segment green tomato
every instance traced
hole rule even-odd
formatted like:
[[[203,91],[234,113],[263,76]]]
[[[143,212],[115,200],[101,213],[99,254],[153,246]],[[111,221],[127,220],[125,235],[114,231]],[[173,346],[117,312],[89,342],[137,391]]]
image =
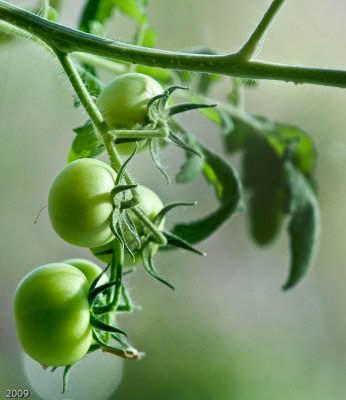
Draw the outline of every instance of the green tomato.
[[[16,289],[14,301],[14,311],[17,335],[26,353],[35,360],[43,365],[56,367],[74,364],[86,354],[90,346],[92,338],[88,298],[88,282],[84,274],[79,270],[71,265],[60,263],[51,263],[37,268],[24,277]]]
[[[157,81],[146,75],[139,73],[129,73],[119,76],[109,83],[101,92],[96,101],[96,105],[98,106],[100,111],[109,127],[113,129],[137,129],[142,127],[148,123],[147,106],[150,99],[159,94],[163,93],[163,89]],[[135,143],[124,143],[116,145],[119,152],[124,155],[129,155],[134,151]],[[138,150],[143,150],[147,145],[147,140],[140,141]]]
[[[89,286],[90,287],[94,280],[102,273],[102,269],[96,264],[95,263],[85,259],[75,258],[73,259],[68,259],[63,261],[64,264],[68,264],[73,266],[81,271],[85,276],[88,282]],[[103,284],[107,282],[107,278],[106,275],[102,275],[98,283],[98,285]]]
[[[138,185],[137,189],[140,197],[140,201],[139,206],[152,222],[163,207],[163,204],[161,200],[154,191],[142,185]],[[141,260],[140,251],[136,242],[131,233],[127,233],[126,236],[127,242],[131,250],[134,253],[135,259],[134,261],[127,251],[125,256],[124,265],[131,266],[138,264]],[[114,248],[114,240],[104,245],[90,249],[94,255],[104,262],[109,263],[111,260],[111,254],[99,254],[110,251]],[[143,225],[136,215],[129,211],[131,217],[140,237],[143,233]],[[163,219],[160,224],[159,229],[164,227],[165,220]],[[158,250],[159,246],[154,246],[154,253]]]
[[[110,220],[113,209],[110,192],[114,188],[115,184],[116,175],[109,165],[96,159],[84,158],[72,162],[64,167],[56,177],[52,185],[49,193],[48,206],[49,215],[51,223],[54,229],[59,236],[66,241],[77,246],[84,247],[94,247],[103,245],[111,241],[114,237],[110,228]]]

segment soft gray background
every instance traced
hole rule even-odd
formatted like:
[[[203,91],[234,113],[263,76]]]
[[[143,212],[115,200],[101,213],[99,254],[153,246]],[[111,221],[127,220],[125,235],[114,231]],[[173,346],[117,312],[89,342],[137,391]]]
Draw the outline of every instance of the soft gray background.
[[[258,89],[247,91],[246,107],[250,111],[300,126],[315,137],[318,153],[318,175],[323,232],[318,258],[306,282],[286,294],[279,290],[287,275],[288,261],[287,238],[284,233],[271,248],[260,249],[250,241],[245,215],[237,215],[213,237],[200,246],[208,253],[208,258],[199,258],[183,252],[159,255],[158,260],[162,272],[177,288],[175,294],[140,271],[129,280],[134,300],[143,306],[143,310],[120,319],[135,345],[148,354],[142,362],[125,362],[123,381],[111,398],[122,400],[162,399],[201,400],[227,399],[236,400],[343,400],[346,392],[346,315],[344,311],[346,298],[345,237],[345,187],[346,144],[345,133],[345,90],[262,81]],[[64,162],[73,136],[72,128],[84,121],[85,115],[72,107],[70,88],[53,59],[33,44],[22,42],[0,48],[0,125],[2,150],[0,160],[1,203],[0,207],[1,229],[0,233],[1,259],[0,398],[5,398],[5,389],[31,388],[24,371],[22,351],[16,339],[13,321],[12,300],[16,285],[23,276],[38,265],[71,257],[91,257],[87,251],[66,244],[52,232],[45,210],[37,224],[32,224],[39,209],[46,204],[51,181]],[[160,34],[159,46],[169,49],[182,49],[202,44],[215,47],[222,51],[237,50],[251,31],[269,2],[261,0],[216,0],[212,2],[152,0],[151,10],[152,22]],[[346,3],[342,1],[289,0],[274,23],[260,57],[271,61],[340,68],[346,65],[344,48]],[[179,219],[197,215],[214,206],[213,197],[201,180],[188,187],[167,187],[145,155],[138,158],[132,172],[140,181],[156,190],[165,201],[198,199],[200,208],[175,215]],[[191,115],[186,121],[206,143],[220,149],[218,132],[202,118]],[[109,37],[126,39],[131,31],[126,21],[117,19],[109,29]],[[73,27],[81,1],[66,2],[62,20]],[[163,158],[172,176],[182,159],[181,153],[175,150],[164,151]],[[112,374],[107,366],[95,363],[91,374],[100,374],[102,367]],[[219,85],[215,96],[222,98],[227,86]],[[57,389],[51,390],[53,398],[60,398]],[[90,393],[90,400],[105,400]],[[91,379],[87,376],[82,381],[84,386]],[[78,393],[65,398],[79,399]],[[31,399],[39,399],[33,392]]]

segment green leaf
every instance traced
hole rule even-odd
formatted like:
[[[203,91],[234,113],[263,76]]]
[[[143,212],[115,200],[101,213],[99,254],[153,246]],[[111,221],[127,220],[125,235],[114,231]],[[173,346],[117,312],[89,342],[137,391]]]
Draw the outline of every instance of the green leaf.
[[[150,76],[157,80],[161,83],[165,84],[169,84],[173,82],[173,78],[171,70],[153,67],[146,66],[142,65],[136,65],[136,71]]]
[[[95,328],[99,330],[120,334],[121,334],[127,337],[127,336],[126,332],[125,332],[120,329],[108,324],[104,322],[98,318],[92,313],[90,315],[90,324]]]
[[[151,48],[155,47],[156,40],[157,36],[156,30],[154,28],[150,27],[146,27],[145,31],[144,31],[142,43],[141,45],[145,47]]]
[[[188,103],[184,103],[180,104],[174,105],[166,109],[166,113],[168,117],[170,117],[174,115],[192,110],[199,109],[213,108],[216,107],[216,104],[208,104]]]
[[[268,140],[279,156],[283,157],[289,145],[295,143],[293,149],[292,160],[301,172],[310,180],[311,180],[315,170],[316,154],[314,143],[310,136],[300,128],[280,123],[275,123],[272,131],[267,133]]]
[[[145,23],[147,19],[146,16],[142,1],[130,0],[113,0],[114,4],[126,15],[130,17],[140,23]]]
[[[198,177],[202,171],[205,163],[203,158],[195,154],[190,152],[186,152],[186,161],[181,167],[179,171],[176,176],[176,183],[188,183],[192,181]]]
[[[81,14],[81,18],[79,24],[79,30],[90,33],[91,29],[91,25],[94,20],[98,21],[102,23],[108,18],[109,18],[112,13],[114,7],[113,0],[87,0]],[[99,12],[101,8],[105,8],[103,12]]]
[[[104,151],[104,147],[99,141],[95,133],[92,123],[89,120],[82,126],[74,129],[74,131],[77,135],[73,141],[72,146],[69,153],[67,161],[71,162],[77,159],[84,158],[91,158],[95,157]]]
[[[252,235],[257,244],[266,245],[273,241],[282,226],[285,206],[287,201],[285,197],[285,185],[284,178],[283,159],[279,158],[273,149],[267,141],[265,137],[259,137],[248,142],[244,155],[243,162],[243,181],[244,185],[250,193],[250,222]]]
[[[180,248],[194,253],[202,256],[206,256],[206,253],[203,252],[199,250],[194,247],[189,243],[181,238],[175,235],[168,231],[163,231],[163,233],[167,240],[167,246],[163,247],[162,250],[174,248]]]
[[[289,289],[297,285],[304,277],[312,265],[317,251],[320,233],[320,216],[318,204],[314,193],[308,181],[295,166],[287,162],[285,168],[290,189],[291,199],[291,217],[288,229],[290,239],[291,261],[289,276],[283,288],[285,290]]]
[[[241,119],[233,117],[232,119],[233,125],[233,129],[229,130],[224,136],[224,145],[225,151],[231,154],[240,150],[243,150],[247,145],[249,140],[257,136],[258,136],[258,132],[252,125]]]
[[[204,157],[204,162],[203,171],[205,179],[212,185],[214,189],[219,202],[219,208],[205,217],[197,220],[178,224],[174,226],[171,232],[190,243],[193,244],[205,239],[212,234],[237,211],[242,207],[242,190],[240,180],[235,171],[218,155],[201,144],[190,134],[187,134],[190,143],[195,140]]]
[[[0,46],[1,46],[8,43],[12,41],[15,37],[4,32],[3,33],[0,29]]]
[[[105,24],[108,19],[112,16],[114,11],[118,8],[121,12],[140,23],[146,23],[146,11],[145,9],[147,1],[143,0],[88,0],[85,5],[82,14],[79,25],[79,29],[86,32],[91,32],[93,22],[96,21],[103,25]]]

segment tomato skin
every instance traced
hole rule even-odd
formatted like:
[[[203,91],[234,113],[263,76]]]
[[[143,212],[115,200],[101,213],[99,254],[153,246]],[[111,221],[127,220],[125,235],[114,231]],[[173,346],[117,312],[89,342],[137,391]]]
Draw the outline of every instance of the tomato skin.
[[[97,277],[98,275],[102,273],[102,270],[98,265],[91,261],[85,259],[77,258],[72,258],[74,259],[69,259],[62,261],[64,264],[68,264],[80,270],[85,276],[88,282],[89,286],[90,288],[90,286]],[[103,274],[98,283],[98,285],[103,284],[107,282],[107,277]]]
[[[17,334],[24,349],[29,356],[43,365],[56,367],[70,365],[78,361],[87,353],[92,340],[88,299],[88,283],[83,273],[71,265],[60,263],[50,263],[37,268],[24,277],[16,289],[14,301],[14,310]]]
[[[96,101],[96,105],[98,106],[100,111],[109,127],[113,129],[137,129],[142,127],[148,123],[147,110],[148,103],[151,98],[159,94],[163,93],[163,89],[158,82],[149,76],[139,73],[128,73],[119,76],[109,83],[101,92]],[[120,153],[124,155],[129,155],[134,151],[135,143],[124,143],[122,144],[117,144],[117,148]],[[143,150],[147,145],[147,140],[140,141],[138,150]]]
[[[137,188],[140,198],[139,206],[152,222],[163,207],[163,203],[156,193],[147,187],[142,185],[138,185]],[[126,235],[127,242],[135,257],[134,261],[127,251],[125,254],[124,262],[125,266],[133,266],[139,264],[141,261],[140,250],[138,249],[138,245],[133,237],[129,232]],[[110,254],[97,254],[110,250],[114,247],[114,240],[104,245],[89,249],[93,254],[103,262],[108,263],[112,260]],[[141,222],[136,215],[129,211],[130,215],[140,237],[143,232],[143,228]],[[160,228],[164,228],[165,219],[163,219],[160,224]],[[154,253],[158,251],[159,245],[154,248]]]
[[[110,192],[115,185],[116,174],[109,165],[96,159],[84,158],[72,162],[64,167],[58,174],[53,182],[49,193],[48,206],[48,210],[51,223],[54,229],[59,236],[66,241],[77,246],[84,247],[92,247],[104,245],[114,238],[110,228],[110,219],[113,208]]]

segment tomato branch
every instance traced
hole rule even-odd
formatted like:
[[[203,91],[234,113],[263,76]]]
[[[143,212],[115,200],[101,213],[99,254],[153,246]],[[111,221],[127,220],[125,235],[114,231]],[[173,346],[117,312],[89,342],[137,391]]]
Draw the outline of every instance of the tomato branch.
[[[206,73],[213,73],[249,79],[279,80],[299,84],[307,83],[342,88],[346,87],[346,70],[316,68],[291,65],[286,65],[261,61],[253,61],[245,60],[242,53],[237,53],[222,55],[195,54],[147,48],[94,36],[47,20],[27,11],[0,0],[0,19],[18,27],[36,36],[47,44],[63,53],[84,52],[117,60],[150,66]],[[249,55],[262,34],[281,3],[280,1],[274,1],[272,11],[268,16],[250,41],[249,49],[245,53]]]
[[[256,56],[261,49],[263,43],[266,35],[273,20],[283,4],[285,0],[274,0],[264,15],[262,19],[248,40],[238,53],[242,57],[246,60],[250,60],[252,57]]]

